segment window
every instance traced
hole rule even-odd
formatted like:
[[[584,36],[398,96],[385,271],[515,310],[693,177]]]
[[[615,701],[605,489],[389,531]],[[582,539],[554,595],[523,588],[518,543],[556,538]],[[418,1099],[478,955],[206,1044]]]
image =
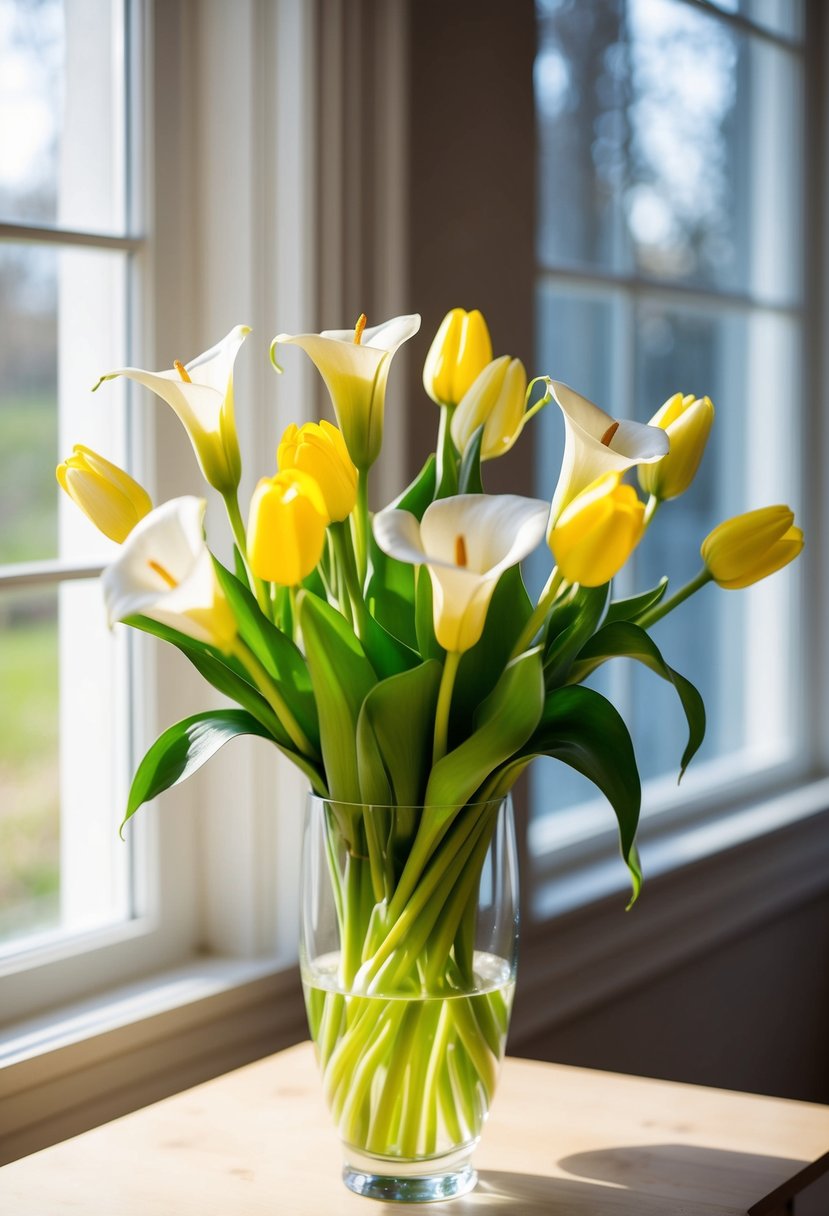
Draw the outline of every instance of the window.
[[[0,184],[0,472],[3,528],[0,538],[0,902],[0,955],[7,958],[48,937],[77,933],[126,919],[130,914],[130,852],[118,844],[113,828],[123,802],[128,738],[126,646],[106,630],[95,571],[112,547],[56,493],[53,469],[77,438],[122,464],[130,463],[128,415],[122,389],[99,401],[85,393],[103,369],[124,364],[128,352],[136,218],[128,70],[130,33],[126,6],[69,0],[3,0],[0,4],[0,123],[4,131]]]
[[[586,6],[563,0],[539,0],[535,92],[538,129],[537,362],[617,416],[646,420],[676,390],[711,396],[718,411],[713,436],[694,486],[681,500],[663,506],[629,570],[617,580],[616,596],[651,587],[666,573],[676,589],[699,570],[698,543],[718,521],[747,509],[782,500],[800,510],[799,420],[802,415],[804,49],[802,4],[722,3],[722,14],[695,0],[605,0]],[[655,628],[653,636],[669,663],[697,683],[709,712],[706,743],[676,794],[675,778],[685,739],[684,719],[671,689],[637,664],[614,662],[598,672],[593,685],[611,697],[631,729],[643,779],[645,816],[693,804],[695,795],[778,780],[806,767],[799,716],[801,674],[789,648],[770,646],[770,639],[795,636],[801,571],[797,567],[736,597],[711,587]],[[535,768],[529,845],[543,872],[550,859],[606,845],[608,808],[586,781],[549,761]],[[537,480],[544,495],[553,487],[561,449],[561,420],[552,408],[539,418]]]

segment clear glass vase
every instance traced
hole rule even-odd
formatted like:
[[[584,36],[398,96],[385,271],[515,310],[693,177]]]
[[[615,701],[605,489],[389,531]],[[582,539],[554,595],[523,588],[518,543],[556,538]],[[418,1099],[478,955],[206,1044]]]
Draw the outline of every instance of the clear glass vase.
[[[477,1180],[470,1161],[489,1110],[505,1045],[514,989],[518,930],[517,858],[510,798],[456,808],[362,806],[308,797],[303,840],[300,963],[310,1030],[316,1047],[326,1099],[343,1142],[345,1185],[360,1194],[387,1201],[418,1202],[450,1198],[470,1191]]]

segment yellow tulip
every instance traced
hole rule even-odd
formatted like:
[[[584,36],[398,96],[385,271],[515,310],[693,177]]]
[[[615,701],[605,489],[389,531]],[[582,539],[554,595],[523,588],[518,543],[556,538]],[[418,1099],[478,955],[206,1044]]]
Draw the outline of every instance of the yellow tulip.
[[[659,427],[667,433],[670,443],[669,453],[654,464],[640,466],[638,472],[640,486],[644,491],[660,500],[673,499],[687,490],[694,478],[702,458],[714,418],[714,407],[709,397],[697,398],[677,392],[663,404],[650,421],[650,425]]]
[[[502,356],[488,364],[476,378],[459,403],[452,417],[451,428],[452,440],[462,454],[478,427],[484,426],[481,449],[481,460],[492,459],[509,451],[520,434],[526,417],[525,406],[527,383],[526,371],[520,360]]]
[[[478,376],[493,359],[491,339],[483,316],[477,309],[469,312],[456,307],[445,316],[430,347],[424,366],[423,381],[427,394],[437,405],[454,407],[459,403]]]
[[[123,376],[147,387],[170,405],[186,429],[203,474],[208,483],[225,496],[236,493],[241,475],[241,460],[234,416],[233,367],[237,353],[250,330],[247,326],[237,326],[217,345],[185,365],[177,360],[172,369],[159,372],[149,372],[134,368],[123,368],[104,374],[92,389],[97,390],[104,381]]]
[[[620,473],[608,473],[597,479],[570,501],[548,532],[548,541],[561,574],[567,581],[585,586],[600,586],[606,583],[620,570],[641,539],[644,529],[644,506],[631,486],[622,484]]]
[[[319,485],[309,474],[296,468],[277,473],[275,477],[262,479],[257,486],[251,500],[247,538],[248,558],[251,569],[257,577],[289,587],[297,585],[313,571],[322,556],[328,519],[326,503]]]
[[[277,461],[279,471],[297,469],[313,477],[324,497],[328,519],[333,522],[344,521],[354,509],[357,492],[357,470],[350,458],[341,431],[325,420],[320,423],[307,423],[301,427],[291,424],[286,429],[278,446]]]
[[[713,529],[702,543],[701,556],[712,578],[724,589],[740,589],[751,585],[777,571],[796,558],[803,548],[804,540],[802,530],[794,525],[794,514],[786,505],[775,505],[748,512],[725,521]]]
[[[75,445],[71,456],[56,468],[56,478],[61,487],[102,533],[118,543],[122,543],[138,522],[152,510],[152,502],[145,489],[124,471],[87,447]]]

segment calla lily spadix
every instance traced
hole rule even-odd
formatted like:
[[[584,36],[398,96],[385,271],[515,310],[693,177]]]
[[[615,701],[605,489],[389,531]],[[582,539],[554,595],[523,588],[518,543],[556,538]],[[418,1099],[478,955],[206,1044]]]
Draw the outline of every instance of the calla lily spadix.
[[[276,347],[282,344],[300,346],[316,366],[325,382],[352,461],[363,472],[373,464],[381,450],[386,386],[392,357],[399,347],[419,331],[421,320],[419,313],[393,318],[377,326],[366,328],[364,316],[354,329],[322,331],[318,334],[278,334],[271,344],[271,361],[278,371],[282,370],[275,358]]]
[[[171,370],[151,372],[129,367],[115,370],[102,375],[94,387],[93,392],[106,380],[123,376],[147,387],[170,405],[186,429],[205,479],[224,496],[235,493],[241,477],[241,460],[234,418],[233,367],[238,350],[251,329],[246,326],[236,326],[221,342],[185,365],[177,361]]]
[[[131,531],[116,560],[103,571],[102,580],[110,625],[133,615],[142,615],[176,629],[189,636],[229,652],[237,633],[236,621],[218,584],[211,557],[204,540],[203,529],[205,501],[196,497],[186,496],[168,501],[146,515]]]
[[[397,509],[382,510],[374,519],[374,535],[381,550],[401,562],[428,567],[433,587],[433,614],[435,634],[440,645],[450,652],[466,652],[480,639],[492,594],[502,573],[525,558],[543,539],[549,511],[548,502],[518,496],[469,494],[435,501],[427,508],[420,523],[411,513]]]
[[[670,444],[666,432],[658,427],[629,420],[617,420],[560,381],[550,381],[551,391],[564,416],[565,428],[565,446],[560,475],[552,503],[551,522],[555,520],[574,497],[597,479],[608,473],[622,473],[633,466],[652,463],[661,459],[668,453]]]

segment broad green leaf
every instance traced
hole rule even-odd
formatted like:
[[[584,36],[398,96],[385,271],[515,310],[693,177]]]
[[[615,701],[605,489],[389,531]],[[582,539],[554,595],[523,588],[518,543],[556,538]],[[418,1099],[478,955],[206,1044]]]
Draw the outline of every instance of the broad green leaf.
[[[168,728],[155,742],[142,760],[134,777],[129,795],[127,811],[120,829],[143,804],[192,775],[220,748],[231,739],[240,735],[257,735],[264,738],[270,738],[268,731],[248,713],[239,709],[224,709],[209,711],[192,716]]]
[[[381,681],[366,696],[358,719],[357,732],[358,766],[362,800],[368,804],[413,807],[422,804],[425,784],[431,766],[435,713],[442,666],[436,661],[429,661],[413,669]]]
[[[366,695],[377,682],[374,671],[357,637],[339,612],[314,595],[301,590],[298,597],[298,611],[311,679],[319,710],[320,739],[327,784],[332,798],[345,803],[360,803],[361,797],[357,761],[356,736],[359,714]]]
[[[642,879],[635,843],[641,800],[641,785],[633,747],[627,727],[615,707],[596,691],[582,687],[566,687],[551,691],[546,699],[537,729],[518,755],[501,769],[486,790],[487,797],[499,797],[506,793],[526,766],[537,756],[546,755],[561,760],[591,780],[608,799],[616,815],[622,856],[630,872],[633,891],[630,905],[638,898]]]
[[[384,679],[415,667],[420,663],[420,655],[389,632],[367,611],[365,622],[365,628],[361,640],[363,648],[379,679]]]
[[[166,641],[175,646],[184,654],[206,681],[221,693],[245,709],[265,727],[280,750],[305,773],[316,793],[324,796],[327,791],[321,770],[306,757],[297,752],[293,742],[271,706],[264,697],[249,681],[248,675],[235,659],[225,655],[206,644],[191,638],[168,626],[141,616],[126,618],[126,624]]]
[[[481,449],[484,432],[484,424],[477,428],[465,450],[460,465],[458,477],[458,494],[483,493],[481,474]]]
[[[480,704],[492,690],[505,667],[515,644],[532,612],[532,605],[523,583],[520,567],[514,566],[503,573],[495,589],[487,614],[481,640],[463,656],[459,668],[452,700],[452,734],[469,734],[473,716]]]
[[[668,587],[668,577],[663,577],[657,585],[649,590],[629,598],[617,600],[611,600],[604,621],[605,625],[621,621],[632,621],[641,613],[656,605],[663,599]]]
[[[548,689],[565,682],[571,664],[589,637],[594,633],[603,615],[608,595],[608,584],[597,588],[579,587],[566,594],[552,610],[544,640],[544,662],[545,684]]]
[[[240,635],[270,676],[276,681],[287,704],[306,736],[315,747],[319,744],[320,737],[317,709],[307,665],[297,646],[263,614],[250,590],[219,562],[213,558],[218,579],[236,619]]]
[[[397,561],[384,553],[377,545],[372,532],[369,547],[369,572],[366,594],[366,600],[370,611],[383,628],[410,648],[417,648],[417,639],[415,624],[415,568],[410,564]],[[435,457],[433,453],[413,482],[390,506],[411,512],[419,521],[434,495],[435,483]]]
[[[603,626],[586,644],[571,668],[568,679],[570,683],[579,683],[603,663],[613,658],[626,657],[640,662],[675,688],[685,714],[689,731],[688,742],[681,758],[679,780],[704,739],[706,724],[704,701],[695,686],[667,664],[657,646],[645,630],[630,622],[617,621]]]
[[[544,701],[543,673],[540,647],[519,656],[506,667],[492,692],[481,704],[475,718],[475,729],[471,735],[439,761],[432,769],[425,797],[425,805],[450,811],[466,804],[496,768],[524,746],[538,724]]]

